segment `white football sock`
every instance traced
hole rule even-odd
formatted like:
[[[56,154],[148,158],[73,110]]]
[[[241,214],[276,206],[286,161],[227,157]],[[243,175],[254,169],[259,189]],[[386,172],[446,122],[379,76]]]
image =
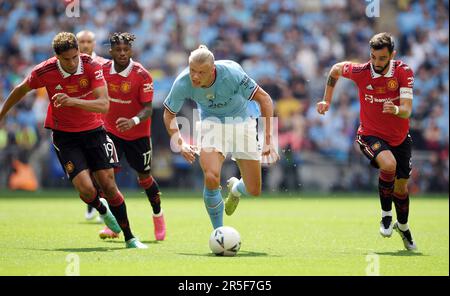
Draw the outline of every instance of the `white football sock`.
[[[244,182],[242,181],[242,177],[239,181],[239,182],[234,183],[234,184],[231,190],[232,194],[238,197],[241,197],[242,193],[238,190],[238,186],[240,182]]]
[[[386,211],[382,210],[382,218],[383,218],[387,216],[391,216],[392,218],[392,211]]]
[[[407,223],[405,224],[398,223],[398,228],[402,231],[407,231],[409,228]]]

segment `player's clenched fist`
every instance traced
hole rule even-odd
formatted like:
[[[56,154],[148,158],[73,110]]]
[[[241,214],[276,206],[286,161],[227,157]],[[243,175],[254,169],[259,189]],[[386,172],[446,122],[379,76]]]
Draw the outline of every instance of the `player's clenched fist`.
[[[281,158],[280,157],[272,143],[268,144],[265,143],[262,150],[262,159],[263,163],[272,164],[273,164],[279,160]]]
[[[397,115],[399,112],[399,107],[395,105],[392,101],[385,101],[383,105],[383,110],[382,112],[384,113]]]
[[[316,104],[316,109],[319,114],[323,115],[328,111],[329,107],[329,103],[325,101],[321,101]]]
[[[126,118],[122,117],[119,117],[116,121],[116,127],[120,132],[124,132],[130,129],[136,125],[136,123],[131,119]]]
[[[180,146],[181,152],[180,150],[181,155],[185,158],[185,160],[192,164],[195,160],[196,156],[197,153],[198,155],[198,148],[195,146],[188,144],[183,141],[183,142]]]
[[[68,107],[73,106],[73,102],[72,104],[73,99],[66,94],[62,93],[55,93],[57,94],[53,95],[52,99],[54,107],[58,108],[64,106]]]

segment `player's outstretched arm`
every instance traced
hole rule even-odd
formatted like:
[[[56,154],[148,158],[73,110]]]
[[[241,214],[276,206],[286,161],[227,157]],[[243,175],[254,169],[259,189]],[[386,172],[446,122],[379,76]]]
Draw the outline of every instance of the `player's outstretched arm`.
[[[331,104],[332,99],[334,90],[334,88],[340,76],[342,76],[342,69],[344,65],[349,62],[342,62],[334,65],[333,66],[330,71],[328,76],[323,99],[316,104],[316,108],[318,113],[323,115],[328,111]]]
[[[195,160],[195,154],[197,154],[196,147],[193,146],[186,143],[182,137],[179,129],[177,119],[175,114],[171,112],[166,108],[163,116],[165,126],[168,133],[170,137],[170,141],[171,147],[173,151],[179,151],[184,158],[190,163],[193,163]]]
[[[4,120],[3,119],[11,108],[21,100],[31,89],[25,80],[23,82],[14,88],[5,101],[5,102],[2,106],[0,112],[0,121]]]

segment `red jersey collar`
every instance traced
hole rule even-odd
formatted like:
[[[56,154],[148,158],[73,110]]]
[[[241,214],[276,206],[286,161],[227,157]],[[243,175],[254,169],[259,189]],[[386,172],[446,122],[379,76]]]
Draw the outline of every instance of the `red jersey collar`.
[[[130,57],[130,62],[128,66],[124,70],[119,73],[117,73],[114,67],[114,60],[112,60],[112,62],[110,72],[111,76],[113,74],[117,74],[123,77],[128,77],[131,72],[134,65],[134,63],[132,59]]]
[[[57,67],[59,71],[63,77],[64,78],[66,78],[72,75],[79,75],[84,73],[84,69],[82,59],[81,61],[81,56],[79,56],[79,60],[77,70],[75,73],[71,74],[65,71],[60,64],[60,62],[58,58],[57,61]]]

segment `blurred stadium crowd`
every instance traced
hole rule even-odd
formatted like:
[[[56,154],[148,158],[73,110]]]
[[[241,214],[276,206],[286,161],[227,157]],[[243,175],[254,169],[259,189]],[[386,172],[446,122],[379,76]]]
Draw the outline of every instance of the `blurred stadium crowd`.
[[[424,1],[381,1],[380,16],[371,18],[366,15],[366,0],[300,0],[294,1],[238,0],[213,1],[201,0],[155,1],[139,0],[79,0],[81,7],[79,17],[66,17],[66,2],[39,0],[17,1],[0,0],[0,103],[29,72],[32,66],[53,55],[51,48],[52,37],[60,31],[76,32],[86,29],[95,32],[97,41],[96,54],[109,58],[107,41],[110,33],[127,31],[135,34],[134,59],[142,63],[152,74],[155,86],[153,126],[153,174],[166,186],[201,187],[200,168],[190,166],[178,155],[172,154],[162,120],[162,103],[177,74],[186,66],[189,52],[202,43],[212,49],[217,59],[231,59],[241,63],[246,72],[271,94],[279,121],[279,143],[282,159],[277,166],[264,170],[266,180],[272,190],[292,190],[309,189],[302,179],[302,168],[314,168],[315,160],[325,161],[328,166],[320,165],[316,169],[338,168],[338,177],[328,181],[334,190],[359,190],[374,189],[376,176],[361,177],[371,171],[354,144],[355,133],[359,120],[359,102],[356,90],[351,81],[340,79],[331,111],[323,118],[315,112],[315,104],[322,96],[327,74],[332,64],[345,59],[364,63],[369,57],[368,39],[378,31],[391,31],[396,39],[397,58],[409,64],[415,72],[415,83],[411,132],[414,142],[414,168],[410,184],[413,192],[448,192],[449,148],[449,5],[448,0]],[[9,113],[7,120],[0,124],[0,188],[11,187],[10,176],[18,166],[14,159],[32,165],[39,187],[70,186],[52,150],[49,132],[42,128],[48,100],[45,91],[40,90],[31,94]],[[119,186],[137,186],[134,175],[126,167],[117,178]],[[192,118],[192,105],[186,105],[180,114]],[[234,166],[230,165],[228,173],[233,173]]]

